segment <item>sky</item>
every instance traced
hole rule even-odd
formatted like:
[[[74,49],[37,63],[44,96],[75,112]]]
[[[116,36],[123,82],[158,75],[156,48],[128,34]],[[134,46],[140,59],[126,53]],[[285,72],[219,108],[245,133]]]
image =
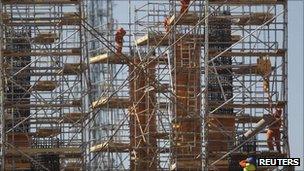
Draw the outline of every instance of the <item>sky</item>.
[[[304,1],[293,1],[289,1],[288,22],[289,22],[288,39],[288,44],[289,48],[288,50],[289,70],[288,68],[289,76],[289,93],[289,102],[288,106],[289,110],[289,138],[291,154],[291,157],[299,157],[302,159],[301,163],[301,167],[298,167],[297,170],[304,170],[304,129],[303,125],[304,121],[304,114],[303,109],[304,103],[303,99],[304,95],[303,87],[304,73],[303,67],[304,63],[303,57],[304,57],[303,51],[304,47],[304,39],[303,35],[304,25],[303,21],[304,19]]]
[[[303,52],[304,46],[304,37],[303,33],[304,27],[304,0],[289,0],[288,3],[288,72],[289,82],[288,86],[289,100],[288,106],[289,120],[289,140],[291,153],[291,157],[301,158],[301,166],[296,168],[297,171],[304,171],[304,128],[303,124],[304,122],[304,114],[303,110],[304,102],[303,98],[304,96],[304,68],[303,70],[304,62],[303,58],[304,56]],[[114,18],[124,18],[123,21],[127,21],[126,19],[127,15],[122,16],[122,10],[124,14],[128,14],[128,8],[126,8],[129,2],[125,1],[120,1],[118,5],[115,6],[114,14]],[[115,10],[121,11],[120,13],[116,13]],[[135,2],[139,4],[141,2]],[[117,4],[117,1],[114,3]]]

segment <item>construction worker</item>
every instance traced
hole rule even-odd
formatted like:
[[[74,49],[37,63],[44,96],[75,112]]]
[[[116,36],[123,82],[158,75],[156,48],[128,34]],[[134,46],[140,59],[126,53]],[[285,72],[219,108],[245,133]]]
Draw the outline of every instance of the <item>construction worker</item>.
[[[123,28],[119,28],[119,30],[118,28],[115,34],[116,51],[117,54],[121,54],[122,53],[123,43],[123,37],[125,36],[126,32]]]
[[[268,56],[264,56],[266,57],[260,57],[257,61],[257,73],[259,73],[263,78],[263,90],[268,93],[269,93],[269,86],[270,78],[270,74],[272,70],[271,66],[271,62]]]
[[[163,20],[163,24],[165,28],[166,32],[169,32],[170,27],[169,26],[169,17],[166,17],[164,21]]]
[[[243,169],[243,171],[256,171],[256,161],[254,157],[250,157],[245,160],[240,161],[239,164]]]
[[[180,0],[181,6],[180,14],[181,12],[181,14],[185,12],[187,13],[188,12],[188,8],[191,0]]]
[[[274,149],[274,143],[276,146],[276,148],[278,152],[281,152],[280,143],[280,128],[282,123],[281,118],[282,110],[279,108],[277,108],[273,116],[275,117],[277,121],[269,126],[268,130],[267,131],[267,143],[269,150],[273,151]]]

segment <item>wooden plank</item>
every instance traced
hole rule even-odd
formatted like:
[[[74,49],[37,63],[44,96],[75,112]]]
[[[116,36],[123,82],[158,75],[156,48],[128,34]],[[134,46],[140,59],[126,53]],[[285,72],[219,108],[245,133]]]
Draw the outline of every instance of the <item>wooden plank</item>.
[[[31,118],[29,122],[31,124],[58,124],[59,117],[50,117],[42,118],[44,117],[40,117],[38,118]]]
[[[40,138],[52,137],[56,136],[61,133],[60,128],[38,128],[35,134],[35,137],[42,137]]]
[[[174,23],[176,23],[176,25],[192,25],[193,26],[193,25],[196,25],[199,20],[199,16],[198,16],[198,13],[195,12],[189,12],[185,14],[180,18],[181,14],[177,14],[172,16],[172,17],[170,17],[170,19],[168,20],[168,25],[173,25]],[[177,20],[179,21],[176,23]],[[180,20],[178,20],[180,18]]]
[[[103,152],[107,151],[114,152],[128,152],[130,149],[130,145],[129,143],[113,142],[109,142],[107,143],[100,143],[95,145],[90,148],[90,152]]]
[[[37,44],[53,44],[59,37],[54,33],[41,33],[39,34],[35,37],[33,38],[33,42]]]
[[[59,148],[18,148],[18,150],[22,151],[22,152],[27,154],[31,156],[34,156],[39,153],[40,154],[58,154],[65,155],[65,157],[71,157],[73,156],[78,157],[76,156],[81,157],[82,153],[81,148],[75,147],[63,147]],[[6,150],[6,152],[8,156],[21,156],[21,155],[16,149],[10,148]]]
[[[47,103],[32,104],[28,101],[21,101],[17,100],[15,101],[6,101],[5,106],[9,108],[18,108],[22,109],[23,108],[48,108],[52,107],[56,108],[69,107],[79,107],[81,104],[79,100],[69,101],[68,101],[61,103],[51,103],[45,102]]]
[[[149,33],[135,40],[135,44],[138,46],[142,46],[146,45],[155,46],[161,41],[160,46],[169,46],[169,36],[167,36],[164,38],[163,38],[165,34],[161,33]],[[192,35],[185,35],[187,36],[180,35],[176,35],[176,39],[178,39],[183,36],[183,38],[179,41],[187,41],[191,42],[196,41],[203,43],[205,38],[204,35],[196,35],[190,34]],[[223,43],[232,44],[240,40],[241,38],[241,36],[237,35],[232,35],[231,38],[231,42],[210,42],[212,45],[212,43],[214,44]]]
[[[9,13],[3,12],[0,13],[1,14],[3,23],[5,24],[9,22],[10,18],[10,17]]]
[[[269,108],[270,104],[268,103],[246,103],[242,104],[232,103],[228,103],[223,106],[223,107],[228,108]],[[222,102],[211,102],[209,103],[210,107],[214,107],[216,108],[223,104],[224,102],[220,103]],[[284,106],[286,102],[282,101],[278,101],[279,107],[284,107]],[[274,103],[270,105],[275,106],[278,105],[276,104],[278,103]]]
[[[238,123],[256,123],[260,121],[263,117],[261,116],[252,116],[248,114],[235,115],[231,115],[219,114],[210,114],[209,113],[208,118],[235,118],[235,122]]]
[[[72,12],[67,12],[69,13],[63,13],[63,17],[53,18],[55,17],[49,18],[38,18],[40,17],[32,18],[25,18],[27,19],[21,18],[12,18],[14,19],[9,18],[5,18],[5,22],[4,24],[8,26],[50,26],[54,26],[54,27],[59,25],[60,26],[77,26],[81,24],[81,20],[76,13]]]
[[[98,55],[90,58],[89,63],[92,64],[108,63],[113,64],[126,64],[127,62],[123,60],[124,58],[125,57],[120,57],[113,53],[107,53],[99,55]]]
[[[118,54],[108,53],[104,53],[106,54],[97,55],[90,58],[89,63],[92,64],[102,64],[106,63],[113,64],[130,64],[125,60],[125,57],[121,57],[116,55]],[[164,56],[163,56],[156,58],[155,56],[151,56],[151,57],[146,59],[145,61],[151,61],[156,62],[160,64],[167,64],[167,58]],[[134,57],[132,58],[128,56],[126,57],[130,60],[128,61],[133,61],[137,59]]]
[[[57,88],[58,84],[57,82],[53,81],[39,81],[33,86],[33,90],[40,91],[52,91]]]
[[[17,133],[11,133],[7,134],[7,141],[17,147],[30,147],[31,143],[31,137],[29,133],[19,133],[15,132]]]
[[[268,13],[252,13],[249,15],[247,15],[233,16],[232,23],[236,24],[237,25],[247,26],[248,25],[261,25],[269,21],[268,24],[269,24],[275,19],[271,19],[274,17],[274,14]]]
[[[249,74],[259,74],[256,72],[257,64],[242,64],[240,65],[224,65],[211,67],[211,71],[215,70],[214,69],[214,67],[217,71],[230,70],[236,74],[240,74],[244,75]]]
[[[138,46],[141,46],[149,44],[150,45],[154,46],[158,44],[163,37],[165,35],[161,33],[148,33],[148,34],[139,38],[135,40],[135,44]],[[161,41],[160,46],[168,46],[169,38],[169,36],[165,36],[167,37],[165,38]]]
[[[209,56],[214,57],[220,54],[221,57],[244,57],[244,56],[248,57],[252,56],[253,57],[259,57],[263,56],[276,57],[284,57],[285,55],[285,50],[281,49],[278,50],[270,52],[234,52],[228,51],[222,54],[221,53],[223,52],[215,52],[209,51]]]
[[[109,99],[105,97],[102,97],[92,103],[92,107],[93,109],[100,108],[104,108],[102,107],[107,108],[107,107],[110,108],[128,108],[130,106],[130,102],[128,98],[119,98],[113,97]]]
[[[271,20],[274,16],[273,14],[269,13],[252,13],[249,15],[232,15],[212,16],[211,15],[210,20],[219,20],[224,19],[231,20],[233,25],[240,25],[244,26],[251,25],[261,25],[265,23],[266,21]],[[188,13],[184,15],[180,18],[181,14],[173,15],[168,21],[168,25],[173,25],[175,22],[176,24],[177,25],[192,25],[192,26],[196,25],[199,21],[199,13],[193,12],[188,12]],[[202,16],[202,20],[203,18],[205,16]],[[201,23],[204,24],[204,23],[205,22]],[[177,20],[177,24],[176,22]]]
[[[5,165],[5,169],[8,170],[31,170],[32,166],[31,167],[31,163],[27,163],[23,162],[24,163],[18,162],[13,163],[15,164],[7,163]]]
[[[80,21],[78,18],[78,20],[74,18],[75,19],[69,19],[69,18],[67,19],[55,20],[51,22],[46,20],[27,21],[12,21],[10,20],[5,23],[4,24],[8,26],[30,26],[41,27],[45,26],[45,27],[49,26],[50,27],[54,27],[59,25],[64,26],[76,26],[80,25]]]
[[[33,57],[40,56],[52,56],[50,57],[56,56],[60,57],[61,56],[80,56],[81,54],[81,52],[79,48],[72,48],[70,49],[65,49],[65,50],[61,52],[49,51],[41,49],[41,50],[33,52],[29,51],[16,51],[4,50],[2,51],[2,55],[5,57],[25,57],[29,56]]]
[[[194,160],[179,160],[178,162],[171,164],[170,169],[171,170],[176,170],[176,168],[182,169],[185,170],[197,170],[197,166],[201,166],[201,161],[196,160],[192,159]]]
[[[40,20],[32,21],[14,21],[8,20],[5,24],[5,25],[10,26],[37,26],[35,27],[44,26],[54,26],[59,25],[57,24],[61,21],[57,20],[59,21],[51,21],[53,22]]]

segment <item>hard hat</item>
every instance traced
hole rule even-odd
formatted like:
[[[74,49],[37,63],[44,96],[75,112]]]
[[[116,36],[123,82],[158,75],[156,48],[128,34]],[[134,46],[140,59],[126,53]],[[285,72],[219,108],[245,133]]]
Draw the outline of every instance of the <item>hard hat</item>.
[[[246,163],[247,162],[251,164],[254,164],[256,161],[257,160],[253,157],[250,157],[246,159]]]

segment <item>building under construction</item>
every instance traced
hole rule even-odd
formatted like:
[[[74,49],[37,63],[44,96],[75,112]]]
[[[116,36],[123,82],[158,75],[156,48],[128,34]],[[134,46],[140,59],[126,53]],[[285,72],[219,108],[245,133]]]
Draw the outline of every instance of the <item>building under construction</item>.
[[[102,170],[130,170],[134,171],[155,170],[198,171],[202,170],[211,171],[242,170],[239,162],[250,156],[257,158],[289,158],[288,129],[287,16],[287,0],[130,0],[126,1],[110,0],[1,0],[1,48],[0,52],[1,74],[1,170],[97,171]],[[270,167],[258,167],[258,171],[275,170],[292,170],[292,168]]]

